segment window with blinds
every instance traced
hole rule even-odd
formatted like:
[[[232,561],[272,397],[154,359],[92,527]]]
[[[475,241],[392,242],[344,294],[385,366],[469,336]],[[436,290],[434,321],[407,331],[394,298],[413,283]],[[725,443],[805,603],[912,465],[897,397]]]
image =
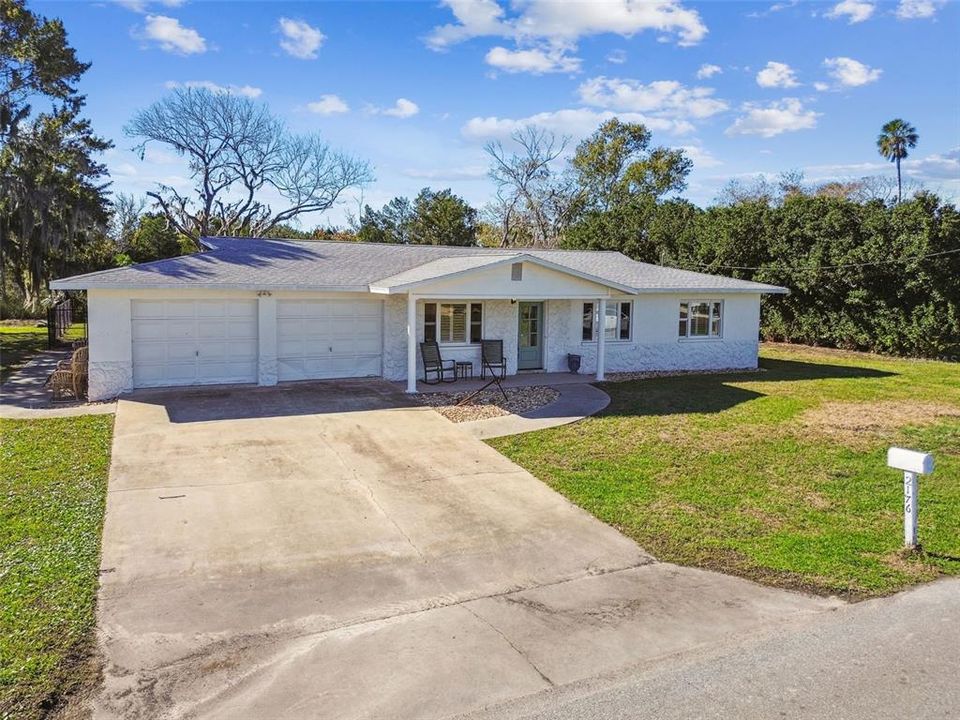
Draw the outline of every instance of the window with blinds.
[[[482,336],[482,303],[426,303],[424,307],[424,337],[426,341],[435,340],[442,344],[454,344],[479,343]]]

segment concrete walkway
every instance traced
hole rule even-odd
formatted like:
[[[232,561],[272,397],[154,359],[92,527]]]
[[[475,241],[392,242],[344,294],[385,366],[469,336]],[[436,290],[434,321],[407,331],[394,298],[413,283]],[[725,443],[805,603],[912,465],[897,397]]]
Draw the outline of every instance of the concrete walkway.
[[[116,403],[54,402],[51,391],[46,386],[46,381],[59,362],[70,358],[72,350],[65,348],[44,351],[35,356],[24,366],[15,372],[10,377],[0,388],[0,418],[17,419],[39,419],[94,414],[107,414],[115,412]]]
[[[601,411],[610,403],[610,397],[594,385],[580,383],[576,384],[554,385],[549,386],[561,394],[554,402],[540,408],[521,414],[515,414],[460,423],[458,427],[479,439],[486,439],[529,432],[572,423]]]
[[[428,408],[417,405],[390,383],[364,381],[298,384],[269,388],[210,388],[180,392],[135,393],[119,402],[115,429],[103,543],[98,625],[105,664],[105,688],[94,709],[97,718],[338,718],[431,719],[470,711],[704,645],[737,642],[759,630],[834,609],[840,602],[759,586],[737,578],[657,562],[628,538],[573,505],[521,468]]]

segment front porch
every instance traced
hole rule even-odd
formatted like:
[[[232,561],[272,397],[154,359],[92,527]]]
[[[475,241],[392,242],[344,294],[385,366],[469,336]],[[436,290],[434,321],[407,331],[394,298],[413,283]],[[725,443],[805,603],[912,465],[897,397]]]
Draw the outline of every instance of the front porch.
[[[514,375],[508,375],[502,379],[501,383],[504,388],[569,385],[576,384],[589,384],[597,381],[595,374],[575,374],[567,372],[528,372],[524,371]],[[418,379],[415,392],[420,393],[458,393],[478,390],[491,381],[489,374],[486,379],[480,379],[478,370],[476,375],[473,379],[467,378],[448,383],[428,384]],[[496,386],[492,386],[492,390],[496,390]]]
[[[591,295],[556,297],[532,296],[508,298],[485,294],[453,299],[439,294],[435,295],[408,294],[405,305],[406,363],[406,392],[466,391],[482,387],[486,382],[480,378],[483,366],[480,340],[500,340],[506,367],[505,388],[604,381],[607,339],[604,332],[596,332],[592,340],[583,340],[584,307],[592,308],[598,318],[606,318],[608,297]],[[438,342],[444,362],[469,363],[473,376],[450,384],[430,385],[423,382],[423,368],[420,344],[425,340]],[[566,371],[571,353],[583,359],[579,375]]]

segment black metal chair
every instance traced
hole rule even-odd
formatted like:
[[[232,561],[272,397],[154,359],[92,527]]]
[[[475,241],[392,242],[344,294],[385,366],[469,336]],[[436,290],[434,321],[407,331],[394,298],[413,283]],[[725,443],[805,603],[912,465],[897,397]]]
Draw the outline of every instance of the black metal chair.
[[[503,340],[481,340],[481,379],[486,379],[486,373],[489,369],[492,378],[477,390],[469,394],[458,402],[457,406],[468,405],[475,398],[492,386],[496,385],[505,401],[510,401],[501,382],[505,376],[506,364],[503,354]]]
[[[426,341],[420,343],[420,349],[424,370],[424,377],[423,382],[430,385],[434,385],[444,382],[451,383],[456,381],[456,375],[455,360],[444,361],[441,356],[439,346],[436,341]],[[432,382],[427,379],[430,373],[435,374],[436,380]],[[453,376],[447,380],[447,373]]]
[[[506,370],[506,364],[503,352],[503,340],[481,340],[481,379],[485,379],[487,370],[496,378],[499,369],[499,378],[503,380]]]

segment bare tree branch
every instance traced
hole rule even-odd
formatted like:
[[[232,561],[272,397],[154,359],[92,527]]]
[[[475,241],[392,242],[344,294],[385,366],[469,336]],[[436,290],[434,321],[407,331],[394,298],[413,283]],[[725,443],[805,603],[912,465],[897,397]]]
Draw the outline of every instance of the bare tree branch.
[[[150,142],[165,144],[186,159],[195,186],[187,196],[166,184],[147,194],[164,213],[173,228],[197,242],[201,236],[240,234],[261,235],[301,214],[328,211],[348,188],[360,187],[373,179],[368,163],[331,149],[318,135],[294,135],[260,103],[225,92],[214,92],[201,88],[183,88],[136,114],[126,129],[127,134],[140,139],[141,158]],[[263,198],[266,193],[282,198],[286,206],[276,210]]]
[[[519,148],[519,152],[508,152],[500,141],[488,143],[484,148],[492,161],[490,176],[497,187],[497,202],[491,207],[500,213],[496,223],[500,228],[501,242],[507,244],[521,236],[535,247],[551,247],[557,244],[569,218],[569,209],[576,191],[569,180],[552,171],[551,164],[564,154],[570,138],[557,136],[549,131],[530,126],[512,133],[511,140]],[[525,226],[521,232],[517,225]]]

